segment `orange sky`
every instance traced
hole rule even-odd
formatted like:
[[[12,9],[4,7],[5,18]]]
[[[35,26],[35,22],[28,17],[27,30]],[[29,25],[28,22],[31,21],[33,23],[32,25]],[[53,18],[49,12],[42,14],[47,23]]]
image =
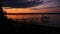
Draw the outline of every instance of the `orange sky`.
[[[4,8],[2,9],[8,13],[46,13],[55,12],[59,11],[60,13],[60,8],[54,8],[42,9],[37,9],[25,8],[16,8],[6,9]]]

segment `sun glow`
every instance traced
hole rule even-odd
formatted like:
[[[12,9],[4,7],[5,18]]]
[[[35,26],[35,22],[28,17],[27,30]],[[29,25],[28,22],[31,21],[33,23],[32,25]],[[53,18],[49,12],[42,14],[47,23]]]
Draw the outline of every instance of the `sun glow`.
[[[59,11],[60,13],[60,8],[51,8],[43,9],[45,8],[41,9],[37,9],[27,8],[4,8],[3,6],[3,10],[7,12],[5,13],[50,13]]]

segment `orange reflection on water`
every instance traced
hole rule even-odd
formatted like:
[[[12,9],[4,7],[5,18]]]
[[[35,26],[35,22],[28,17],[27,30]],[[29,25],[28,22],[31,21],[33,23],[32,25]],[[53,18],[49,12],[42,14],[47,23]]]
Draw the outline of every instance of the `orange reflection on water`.
[[[9,18],[16,19],[21,19],[26,18],[24,19],[31,18],[40,18],[42,16],[40,15],[6,15],[9,20]]]

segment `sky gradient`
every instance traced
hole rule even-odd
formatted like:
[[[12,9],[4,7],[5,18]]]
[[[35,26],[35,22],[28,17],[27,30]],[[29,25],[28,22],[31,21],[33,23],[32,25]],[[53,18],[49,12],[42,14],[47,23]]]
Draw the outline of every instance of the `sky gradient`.
[[[24,8],[26,7],[22,8],[17,8],[7,7],[3,7],[3,10],[7,12],[7,13],[47,13],[45,12],[49,13],[50,11],[50,13],[55,12],[57,13],[58,12],[59,14],[60,10],[60,0],[43,0],[44,1],[40,4],[36,6],[30,7],[28,7]],[[17,1],[22,2],[20,0]],[[4,4],[3,1],[2,3]],[[16,1],[18,0],[14,0]],[[14,6],[15,6],[15,5],[14,4]],[[17,6],[18,6],[18,5],[17,4]],[[11,11],[12,11],[13,12],[11,12]],[[41,0],[41,1],[42,1],[42,0]]]

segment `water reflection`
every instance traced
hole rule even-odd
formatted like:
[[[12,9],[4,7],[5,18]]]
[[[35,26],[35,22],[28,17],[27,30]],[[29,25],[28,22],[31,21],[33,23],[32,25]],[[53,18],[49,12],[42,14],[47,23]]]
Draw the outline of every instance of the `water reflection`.
[[[41,24],[42,22],[42,15],[6,15],[9,20],[17,21],[20,22],[24,23],[28,23],[39,24],[37,23]]]
[[[14,19],[22,19],[33,18],[41,18],[42,15],[6,15],[9,20],[9,18]]]

